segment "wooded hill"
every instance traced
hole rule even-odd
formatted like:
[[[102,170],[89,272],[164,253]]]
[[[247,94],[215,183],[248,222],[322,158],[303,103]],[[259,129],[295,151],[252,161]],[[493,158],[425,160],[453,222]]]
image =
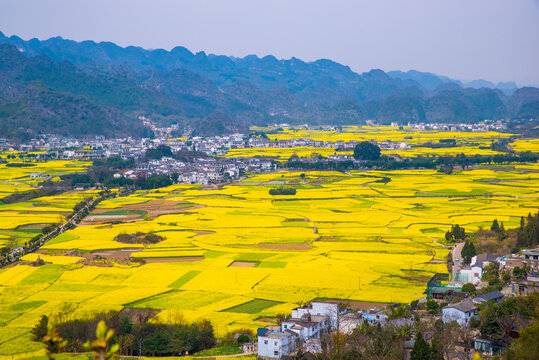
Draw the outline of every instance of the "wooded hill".
[[[147,50],[133,46],[122,48],[112,43],[76,42],[58,37],[43,41],[35,39],[25,41],[15,36],[6,37],[0,32],[0,132],[7,137],[22,139],[40,133],[54,133],[79,136],[95,135],[118,136],[126,135],[139,136],[148,135],[137,116],[144,115],[161,124],[178,123],[182,129],[188,129],[198,135],[214,135],[246,130],[250,125],[264,125],[277,122],[321,124],[362,124],[367,119],[374,119],[381,123],[400,122],[476,122],[488,119],[508,119],[528,122],[539,119],[539,88],[526,87],[514,90],[513,85],[478,82],[471,85],[487,85],[481,88],[463,88],[460,82],[432,74],[416,72],[403,73],[374,70],[360,74],[354,72],[348,67],[326,59],[308,62],[297,59],[279,60],[272,56],[260,58],[253,55],[241,58],[193,53],[181,46],[170,50]]]

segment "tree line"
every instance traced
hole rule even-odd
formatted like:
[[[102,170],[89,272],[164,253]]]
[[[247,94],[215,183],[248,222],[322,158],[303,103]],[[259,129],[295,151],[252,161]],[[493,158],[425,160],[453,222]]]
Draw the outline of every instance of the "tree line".
[[[332,161],[320,155],[313,161],[306,161],[300,158],[296,155],[291,156],[285,164],[290,169],[317,170],[330,170],[343,171],[357,169],[371,169],[373,168],[385,170],[408,169],[415,169],[419,168],[428,169],[439,169],[440,172],[451,174],[455,166],[460,166],[463,170],[472,165],[485,164],[499,164],[519,162],[537,162],[539,159],[539,155],[530,151],[518,153],[513,153],[490,155],[474,155],[468,156],[463,153],[452,156],[425,157],[421,156],[401,159],[395,159],[392,157],[381,155],[380,147],[365,140],[354,147],[353,157],[357,162],[351,160],[339,161]]]
[[[148,356],[173,356],[190,354],[214,347],[217,342],[212,324],[206,320],[193,323],[165,324],[150,322],[150,315],[140,316],[134,321],[131,317],[124,316],[119,312],[112,312],[96,314],[91,320],[77,320],[59,321],[55,326],[58,336],[65,341],[61,350],[71,352],[83,352],[87,349],[86,344],[100,323],[106,323],[114,333],[106,340],[110,344],[117,344],[117,354],[129,356],[137,355]],[[51,319],[44,314],[32,331],[35,341],[40,341],[47,335],[48,325]]]

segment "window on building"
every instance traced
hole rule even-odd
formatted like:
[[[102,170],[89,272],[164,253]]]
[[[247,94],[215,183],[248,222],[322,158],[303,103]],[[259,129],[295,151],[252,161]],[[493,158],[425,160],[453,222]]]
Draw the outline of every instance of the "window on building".
[[[268,340],[264,340],[264,344],[267,345],[268,344]]]
[[[279,351],[274,351],[274,355],[277,356],[279,356]]]
[[[278,342],[276,341],[274,341],[274,345],[277,346],[278,344]]]

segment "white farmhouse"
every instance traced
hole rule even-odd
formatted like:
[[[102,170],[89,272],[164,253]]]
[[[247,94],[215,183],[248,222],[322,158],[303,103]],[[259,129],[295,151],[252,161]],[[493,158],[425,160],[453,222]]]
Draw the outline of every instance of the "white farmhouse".
[[[475,285],[479,284],[481,280],[483,271],[482,267],[477,265],[472,265],[474,266],[467,266],[460,269],[460,274],[459,276],[462,282],[471,283]]]
[[[477,316],[479,309],[476,304],[472,300],[468,300],[447,306],[442,308],[442,318],[444,323],[449,323],[455,321],[460,325],[467,325],[470,319]]]
[[[289,331],[284,332],[271,330],[266,328],[258,328],[258,357],[264,359],[278,359],[291,353],[296,347],[297,335]]]
[[[311,304],[306,306],[295,308],[292,311],[292,318],[298,319],[302,317],[307,314],[319,316],[327,316],[329,319],[330,330],[334,330],[338,329],[338,317],[339,313],[338,304],[323,302],[312,302]]]
[[[321,336],[329,332],[329,317],[327,316],[305,314],[300,318],[293,318],[283,321],[281,325],[281,331],[291,331],[297,334],[301,341],[305,341],[309,339],[320,339]]]

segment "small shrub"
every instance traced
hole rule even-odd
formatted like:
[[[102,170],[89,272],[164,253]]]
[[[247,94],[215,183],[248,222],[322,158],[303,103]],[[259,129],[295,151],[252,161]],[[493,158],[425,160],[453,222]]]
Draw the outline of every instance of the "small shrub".
[[[296,195],[296,189],[294,188],[288,187],[284,187],[282,186],[277,188],[271,189],[269,190],[269,194],[272,195]]]

